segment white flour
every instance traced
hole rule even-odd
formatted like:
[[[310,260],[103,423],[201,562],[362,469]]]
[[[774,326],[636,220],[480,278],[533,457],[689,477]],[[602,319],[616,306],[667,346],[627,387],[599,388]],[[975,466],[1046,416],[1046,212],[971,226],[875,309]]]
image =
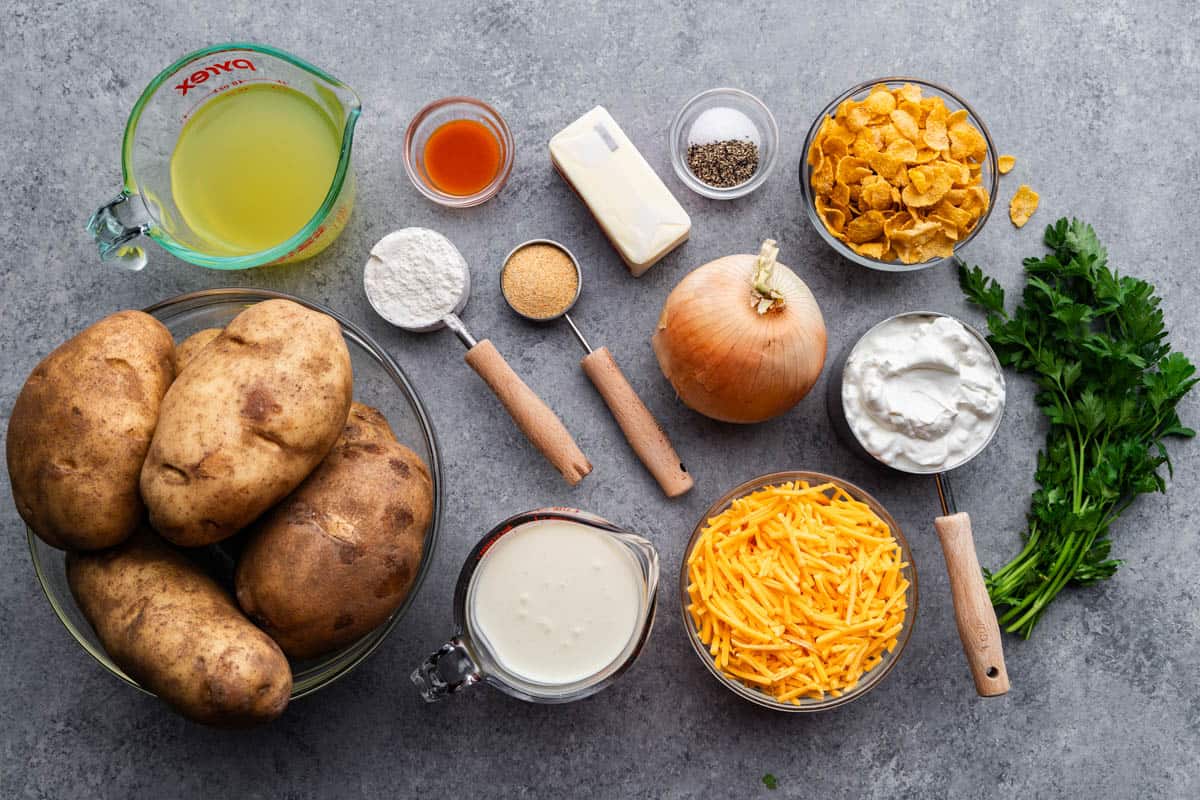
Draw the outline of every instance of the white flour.
[[[389,322],[403,328],[422,328],[438,322],[453,311],[466,286],[468,266],[460,252],[446,237],[432,230],[412,226],[386,235],[373,247],[364,271],[364,287],[369,301],[376,311]]]

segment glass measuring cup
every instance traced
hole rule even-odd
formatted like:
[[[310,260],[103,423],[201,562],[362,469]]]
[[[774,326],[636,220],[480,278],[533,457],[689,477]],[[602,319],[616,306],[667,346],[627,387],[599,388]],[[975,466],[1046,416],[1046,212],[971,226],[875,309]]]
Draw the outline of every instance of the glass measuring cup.
[[[587,697],[607,687],[632,665],[642,650],[653,625],[659,569],[658,554],[650,542],[594,514],[567,508],[545,508],[516,515],[497,525],[472,549],[461,570],[454,597],[455,635],[420,664],[410,676],[427,702],[434,702],[483,681],[512,696],[530,702],[553,704],[569,702]],[[520,675],[504,666],[485,636],[481,633],[472,608],[473,577],[493,545],[501,538],[529,523],[544,520],[560,520],[580,524],[605,534],[627,551],[637,566],[641,579],[637,626],[620,654],[602,669],[582,679],[567,683],[541,683]]]
[[[991,443],[999,429],[1004,408],[1005,390],[1002,367],[986,338],[972,327],[950,315],[937,312],[915,311],[894,315],[873,326],[859,337],[842,353],[833,379],[828,385],[827,410],[837,434],[861,456],[898,472],[916,475],[931,475],[934,479],[942,513],[934,522],[946,562],[959,636],[979,696],[996,696],[1006,694],[1010,688],[998,622],[984,582],[976,550],[969,514],[957,509],[947,473],[976,457]],[[958,322],[982,347],[1000,380],[1000,408],[987,435],[976,442],[974,447],[956,460],[934,467],[905,466],[887,461],[871,452],[848,422],[845,402],[845,373],[847,363],[861,344],[877,331],[900,319],[932,320],[941,317]]]
[[[355,91],[318,68],[281,50],[258,44],[230,43],[207,47],[184,56],[158,74],[138,98],[126,125],[122,146],[123,187],[119,195],[93,213],[86,226],[97,242],[101,259],[130,270],[141,270],[148,260],[144,249],[134,241],[146,235],[172,254],[191,263],[215,269],[243,269],[271,263],[286,263],[314,256],[333,242],[345,227],[353,207],[355,183],[350,161],[354,129],[362,109]],[[202,106],[216,97],[257,83],[288,87],[309,97],[340,130],[340,149],[334,176],[322,203],[309,221],[288,238],[262,251],[236,255],[219,252],[187,223],[174,198],[170,174],[171,157],[182,128]]]

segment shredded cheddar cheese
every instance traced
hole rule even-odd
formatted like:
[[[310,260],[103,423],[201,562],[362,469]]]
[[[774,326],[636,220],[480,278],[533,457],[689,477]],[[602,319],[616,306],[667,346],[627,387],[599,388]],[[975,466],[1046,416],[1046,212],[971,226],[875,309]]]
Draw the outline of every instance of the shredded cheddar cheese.
[[[833,483],[811,486],[804,481],[770,486],[734,500],[730,507],[708,521],[687,558],[689,611],[701,641],[707,646],[720,671],[779,700],[799,705],[802,698],[838,697],[856,686],[862,677],[895,648],[906,617],[908,580],[900,547],[886,523],[863,502],[856,500]]]

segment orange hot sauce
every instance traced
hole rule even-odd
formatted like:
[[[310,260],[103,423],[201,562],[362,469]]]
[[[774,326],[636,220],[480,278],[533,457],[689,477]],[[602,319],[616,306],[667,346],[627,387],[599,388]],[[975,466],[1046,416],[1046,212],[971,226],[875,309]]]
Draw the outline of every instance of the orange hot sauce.
[[[485,188],[499,173],[504,157],[502,144],[487,125],[472,119],[459,119],[443,123],[430,135],[424,147],[423,160],[425,171],[436,188],[450,195],[465,196],[474,194]]]

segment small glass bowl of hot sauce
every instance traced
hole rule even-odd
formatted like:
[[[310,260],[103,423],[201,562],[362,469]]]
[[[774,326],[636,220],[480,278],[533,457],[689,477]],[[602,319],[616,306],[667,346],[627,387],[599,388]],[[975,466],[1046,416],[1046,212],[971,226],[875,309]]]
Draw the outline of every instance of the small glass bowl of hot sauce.
[[[416,188],[429,199],[446,207],[469,207],[482,204],[496,195],[508,179],[513,163],[513,139],[507,124],[495,109],[478,99],[456,96],[434,101],[419,111],[406,129],[403,154],[405,170]]]

